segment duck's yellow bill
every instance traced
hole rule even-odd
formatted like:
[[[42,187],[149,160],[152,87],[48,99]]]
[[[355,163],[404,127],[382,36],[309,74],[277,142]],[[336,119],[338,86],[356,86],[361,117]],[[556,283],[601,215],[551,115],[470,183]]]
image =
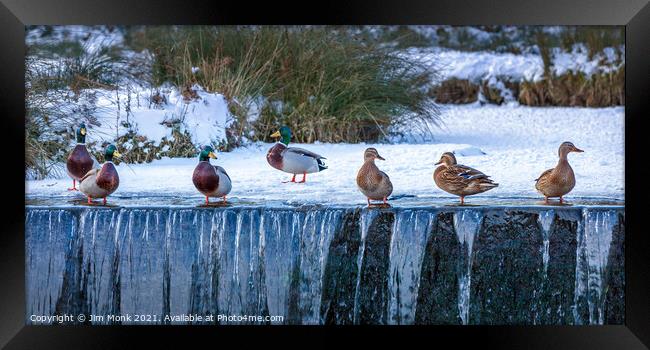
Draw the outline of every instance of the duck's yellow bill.
[[[114,151],[113,154],[114,157],[120,158],[122,156],[118,151]]]
[[[269,136],[273,137],[280,137],[281,135],[279,131],[277,131],[275,132]]]
[[[217,157],[215,153],[214,152],[210,152],[208,155],[209,157],[213,159],[217,159]]]
[[[86,129],[84,128],[83,127],[80,131],[81,134],[85,136],[86,134]]]

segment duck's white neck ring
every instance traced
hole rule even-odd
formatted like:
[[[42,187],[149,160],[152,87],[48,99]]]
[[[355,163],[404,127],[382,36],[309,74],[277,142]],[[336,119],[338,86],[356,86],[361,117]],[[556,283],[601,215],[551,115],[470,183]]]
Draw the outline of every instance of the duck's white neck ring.
[[[276,143],[284,145],[286,147],[288,147],[288,144],[283,143],[282,141],[279,141]]]

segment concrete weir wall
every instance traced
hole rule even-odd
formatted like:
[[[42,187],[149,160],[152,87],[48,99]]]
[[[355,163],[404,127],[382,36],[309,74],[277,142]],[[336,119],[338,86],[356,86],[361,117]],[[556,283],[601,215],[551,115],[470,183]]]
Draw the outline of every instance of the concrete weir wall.
[[[83,323],[99,324],[196,323],[222,324],[239,323],[261,323],[255,318],[231,318],[227,321],[216,316],[283,316],[270,324],[624,324],[624,206],[507,207],[369,208],[306,206],[294,208],[236,207],[212,208],[156,207],[99,208],[26,206],[26,242],[27,324],[51,323],[51,319],[34,321],[33,315],[101,315],[105,318],[85,319]],[[182,315],[215,315],[214,320],[197,322]],[[108,319],[108,315],[150,315],[137,321],[125,317]]]

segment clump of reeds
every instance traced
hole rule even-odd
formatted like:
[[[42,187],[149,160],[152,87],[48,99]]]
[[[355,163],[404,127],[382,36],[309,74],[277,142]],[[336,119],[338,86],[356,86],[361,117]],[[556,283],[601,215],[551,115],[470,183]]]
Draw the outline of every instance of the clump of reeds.
[[[329,27],[175,27],[172,31],[161,28],[145,28],[132,35],[131,46],[145,48],[154,52],[154,83],[169,81],[180,87],[197,83],[209,91],[222,93],[231,104],[230,110],[236,115],[236,131],[255,140],[270,141],[269,135],[281,125],[290,125],[297,142],[356,142],[381,140],[395,127],[414,119],[435,123],[439,120],[436,105],[427,93],[436,71],[428,64],[403,56],[395,49],[367,41],[362,42]],[[254,104],[259,114],[254,118],[248,118]]]

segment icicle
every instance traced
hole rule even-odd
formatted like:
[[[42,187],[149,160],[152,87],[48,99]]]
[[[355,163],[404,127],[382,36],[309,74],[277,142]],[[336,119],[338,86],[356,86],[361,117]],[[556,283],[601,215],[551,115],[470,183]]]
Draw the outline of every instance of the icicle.
[[[241,234],[243,222],[243,216],[240,211],[237,214],[235,237],[234,263],[233,278],[233,282],[236,285],[238,293],[240,292],[239,287],[240,287],[239,264],[241,252],[240,251],[240,244]]]
[[[389,287],[390,293],[389,306],[389,324],[412,324],[415,317],[417,299],[422,261],[428,237],[435,219],[437,215],[428,210],[401,210],[396,212],[396,219],[393,225],[390,248]]]
[[[330,243],[333,237],[335,231],[339,226],[339,216],[336,210],[326,210],[312,210],[307,213],[303,222],[300,258],[300,270],[301,274],[300,283],[300,307],[304,324],[318,324],[320,321],[320,314],[323,276]]]
[[[361,211],[360,224],[360,229],[361,239],[359,248],[359,252],[357,258],[357,264],[358,268],[356,285],[355,289],[354,304],[354,322],[357,323],[359,315],[359,299],[361,276],[363,258],[365,250],[366,238],[370,226],[379,213],[380,211],[372,209],[366,208]]]
[[[587,321],[582,319],[580,310],[584,309],[580,300],[586,301],[589,318],[589,324],[604,324],[605,290],[605,282],[609,251],[612,240],[612,231],[618,217],[610,211],[592,210],[584,208],[582,224],[578,228],[576,271],[576,282],[573,311],[575,324],[583,324]]]
[[[145,223],[144,228],[142,234],[142,239],[145,239],[143,240],[148,241],[149,237],[149,224],[150,216],[148,211],[145,211]]]
[[[123,209],[120,209],[117,215],[117,220],[116,227],[114,235],[114,243],[116,247],[117,250],[119,246],[119,236],[121,228],[122,222],[122,217],[124,212]]]
[[[539,213],[538,220],[542,228],[543,241],[542,252],[544,271],[545,278],[547,273],[548,268],[548,264],[550,257],[549,251],[550,241],[550,231],[555,215],[554,210],[548,210]]]
[[[203,244],[204,224],[204,220],[201,219],[199,233],[198,231],[199,238],[198,236],[199,243],[198,241],[197,260],[199,260],[203,253]],[[193,227],[197,227],[196,223],[197,217],[197,215],[199,215],[198,211],[195,213]]]
[[[475,210],[460,210],[454,214],[453,220],[456,233],[460,244],[463,250],[467,253],[466,266],[466,271],[459,279],[459,291],[458,304],[459,314],[461,318],[462,324],[466,325],[469,321],[470,298],[471,284],[471,275],[473,244],[482,217],[480,212]]]

